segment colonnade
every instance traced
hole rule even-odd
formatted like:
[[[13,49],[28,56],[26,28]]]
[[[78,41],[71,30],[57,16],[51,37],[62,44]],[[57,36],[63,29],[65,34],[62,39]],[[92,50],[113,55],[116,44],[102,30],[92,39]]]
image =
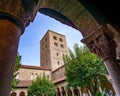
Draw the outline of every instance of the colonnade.
[[[57,96],[91,96],[91,95],[87,89],[86,88],[82,89],[80,87],[72,88],[72,87],[68,89],[67,89],[64,87],[58,87],[55,94]]]
[[[73,3],[70,3],[70,0],[58,0],[63,2],[56,2],[53,0],[0,0],[0,96],[9,96],[9,94],[11,90],[11,83],[13,76],[13,69],[15,62],[15,60],[17,53],[20,37],[24,32],[25,28],[29,25],[29,23],[33,21],[36,14],[40,8],[46,8],[50,9],[55,10],[64,15],[64,18],[63,17],[60,16],[59,21],[63,22],[61,21],[68,22],[64,24],[66,24],[71,25],[71,23],[66,21],[67,20],[65,17],[66,17],[73,23],[72,27],[74,24],[76,29],[80,30],[84,38],[83,38],[82,42],[86,44],[92,52],[102,59],[106,66],[110,75],[111,75],[116,90],[117,96],[120,96],[120,45],[120,32],[117,32],[114,27],[110,26],[110,24],[104,24],[100,26],[94,18],[86,11],[84,7],[82,7],[80,3],[77,2],[77,0],[71,0],[71,2],[74,1]],[[78,6],[76,9],[71,6],[68,7],[67,5],[73,5],[71,4],[76,4],[75,8],[78,4]],[[48,13],[50,12],[49,16],[54,15],[48,9]],[[57,18],[58,14],[54,14],[56,17],[53,18]],[[70,90],[70,94],[73,94],[72,90],[71,92]],[[67,9],[65,11],[65,8],[69,8]],[[60,4],[62,5],[60,7],[59,3]],[[69,14],[65,14],[69,12]],[[78,14],[74,13],[78,12]],[[74,16],[78,16],[78,17],[74,17]],[[68,2],[69,1],[69,3],[65,3]],[[54,5],[57,4],[59,5]],[[68,4],[66,5],[63,4]],[[74,11],[72,10],[75,9]],[[42,12],[45,13],[47,12]]]

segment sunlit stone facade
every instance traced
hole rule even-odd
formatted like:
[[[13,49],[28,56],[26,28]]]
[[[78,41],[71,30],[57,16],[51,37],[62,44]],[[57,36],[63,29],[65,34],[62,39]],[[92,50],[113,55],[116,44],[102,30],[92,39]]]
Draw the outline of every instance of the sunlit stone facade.
[[[40,66],[36,66],[22,65],[19,71],[19,76],[18,74],[17,79],[21,82],[19,82],[17,90],[15,92],[18,94],[20,94],[20,92],[25,92],[25,95],[27,95],[27,89],[30,84],[31,86],[32,80],[35,80],[37,76],[42,76],[44,72],[46,76],[46,77],[51,80],[52,80],[52,82],[56,85],[56,89],[60,87],[64,87],[67,83],[66,84],[66,79],[64,73],[65,69],[64,71],[64,67],[63,56],[67,54],[68,54],[68,50],[66,38],[64,35],[48,30],[40,42],[40,62],[41,62]]]
[[[68,54],[68,51],[66,39],[64,35],[48,30],[44,37],[42,39],[40,43],[40,49],[41,49],[40,51],[41,55],[40,53],[41,57],[40,55],[41,61],[41,66],[47,68],[49,68],[53,71],[59,68],[64,65],[63,58],[64,55]]]
[[[91,96],[90,92],[85,88],[82,88],[82,89],[79,87],[67,89],[66,88],[65,86],[67,85],[65,74],[65,66],[63,60],[63,56],[67,54],[68,55],[69,55],[68,50],[66,38],[64,35],[54,32],[50,30],[49,29],[41,40],[40,43],[40,59],[41,63],[40,66],[36,66],[22,65],[19,71],[19,76],[18,74],[17,78],[19,81],[19,83],[17,87],[17,90],[15,90],[16,94],[19,96],[19,94],[25,94],[25,96],[27,96],[27,88],[32,84],[32,80],[35,80],[37,76],[41,76],[42,77],[45,72],[46,77],[54,83],[56,88],[56,96]],[[105,87],[114,90],[110,83],[108,82],[103,82],[102,87],[103,88]],[[111,81],[111,77],[107,77],[109,81],[110,79]]]

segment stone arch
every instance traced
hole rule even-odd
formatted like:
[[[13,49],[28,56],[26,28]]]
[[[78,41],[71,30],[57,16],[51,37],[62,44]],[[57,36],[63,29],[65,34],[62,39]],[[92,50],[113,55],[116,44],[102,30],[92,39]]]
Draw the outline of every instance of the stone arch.
[[[9,95],[12,96],[17,96],[17,93],[15,92],[13,92]]]
[[[62,96],[66,96],[66,92],[64,87],[62,85],[61,89],[62,93]]]
[[[83,86],[85,87],[81,88],[82,93],[84,96],[84,94],[88,95],[89,92],[88,91],[87,87]]]
[[[61,92],[59,87],[57,87],[57,89],[56,96],[61,96]]]
[[[23,91],[22,90],[19,94],[19,96],[25,96],[25,92]]]
[[[115,95],[115,91],[114,86],[112,83],[113,82],[111,78],[108,77],[110,76],[105,76],[104,78],[106,79],[103,81],[101,81],[101,88],[102,90],[107,89],[113,90],[112,91]]]
[[[67,89],[67,94],[68,96],[72,96],[72,91],[69,87],[69,89]]]
[[[99,27],[99,24],[95,19],[85,8],[79,1],[75,0],[63,0],[65,1],[57,0],[43,0],[39,6],[39,12],[43,13],[44,14],[54,18],[61,22],[74,28],[78,30],[82,33],[83,37],[87,35],[88,33],[92,33],[91,32]],[[74,9],[73,7],[74,5]]]
[[[119,94],[120,94],[118,90],[120,90],[120,87],[118,86],[120,83],[120,77],[118,76],[120,73],[119,68],[120,68],[119,64],[114,57],[116,57],[112,55],[115,53],[116,53],[116,47],[113,45],[118,45],[117,48],[118,50],[120,48],[119,44],[116,44],[117,42],[114,42],[114,36],[116,33],[113,36],[110,36],[111,33],[113,33],[113,29],[110,29],[108,25],[109,24],[115,27],[111,22],[108,22],[108,20],[101,18],[103,19],[99,19],[99,16],[103,16],[104,17],[103,15],[99,15],[96,19],[95,16],[91,11],[90,13],[90,9],[88,12],[88,7],[84,6],[82,2],[82,0],[63,0],[65,1],[57,0],[52,0],[46,1],[48,0],[43,0],[40,5],[39,8],[39,9],[43,8],[51,9],[49,10],[50,12],[49,14],[43,11],[46,11],[44,10],[41,11],[42,13],[52,17],[56,19],[61,22],[67,24],[68,26],[70,22],[67,23],[55,17],[60,16],[58,15],[52,15],[53,13],[50,10],[55,10],[53,11],[61,14],[71,21],[73,25],[75,25],[74,29],[75,28],[80,31],[84,38],[82,41],[83,43],[87,44],[87,45],[92,52],[94,53],[101,59],[106,63],[106,66],[109,72],[112,77],[114,83]],[[101,50],[103,49],[107,50],[107,54],[105,51]],[[119,32],[117,28],[116,30],[118,31],[117,34],[119,34]],[[97,44],[94,42],[99,41]],[[113,46],[112,48],[111,46],[111,42]],[[117,54],[119,54],[120,53],[119,50]],[[120,34],[118,37],[120,38]],[[105,46],[102,46],[103,44]],[[85,2],[84,0],[83,2]],[[102,45],[100,45],[101,43]],[[117,77],[116,75],[117,73]],[[110,57],[112,58],[109,58]]]
[[[82,96],[80,94],[80,90],[77,86],[75,89],[74,87],[74,96]]]
[[[61,22],[62,23],[72,27],[76,29],[76,26],[66,17],[59,12],[56,11],[52,9],[46,8],[42,8],[38,10],[40,11],[39,12],[43,14],[47,15]]]

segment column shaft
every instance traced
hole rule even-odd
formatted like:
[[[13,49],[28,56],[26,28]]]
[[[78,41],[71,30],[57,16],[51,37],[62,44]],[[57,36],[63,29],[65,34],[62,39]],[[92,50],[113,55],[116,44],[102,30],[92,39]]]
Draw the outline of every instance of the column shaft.
[[[111,77],[112,77],[113,82],[115,86],[116,96],[120,96],[120,67],[118,63],[116,62],[115,61],[115,60],[111,58],[112,59],[108,59],[104,61],[105,64]]]
[[[10,94],[11,87],[11,83],[13,76],[13,69],[15,62],[16,55],[18,47],[19,40],[21,33],[21,31],[17,26],[10,22],[6,20],[0,20],[0,96],[9,96]]]

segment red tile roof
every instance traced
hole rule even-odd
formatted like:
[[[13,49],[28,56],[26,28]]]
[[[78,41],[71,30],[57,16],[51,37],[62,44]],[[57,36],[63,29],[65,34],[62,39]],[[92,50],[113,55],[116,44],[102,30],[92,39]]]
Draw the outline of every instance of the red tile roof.
[[[35,66],[25,65],[21,65],[21,68],[30,69],[42,70],[46,70],[50,71],[50,69],[48,68],[43,67],[39,66]]]

